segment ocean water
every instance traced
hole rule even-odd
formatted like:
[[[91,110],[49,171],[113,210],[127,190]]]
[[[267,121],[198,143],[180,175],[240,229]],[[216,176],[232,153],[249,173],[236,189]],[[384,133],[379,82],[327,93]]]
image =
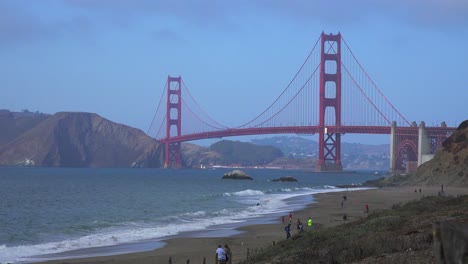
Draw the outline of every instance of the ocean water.
[[[297,170],[244,170],[255,179],[251,181],[221,180],[227,169],[205,170],[124,169],[36,168],[0,168],[0,263],[19,263],[41,261],[50,259],[104,255],[150,250],[163,246],[162,239],[174,236],[210,236],[235,234],[234,227],[260,222],[273,221],[277,216],[286,214],[290,211],[302,208],[313,201],[310,194],[342,190],[335,186],[343,184],[358,184],[376,177],[370,172],[344,173],[316,173]],[[287,175],[297,178],[299,182],[289,183],[274,182],[270,180]]]

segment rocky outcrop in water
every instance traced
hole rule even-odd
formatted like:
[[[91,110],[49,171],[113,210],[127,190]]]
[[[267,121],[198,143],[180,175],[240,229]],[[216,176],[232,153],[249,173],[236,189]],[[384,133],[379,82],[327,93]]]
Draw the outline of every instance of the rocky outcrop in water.
[[[109,121],[96,114],[90,113],[82,113],[60,112],[51,116],[0,147],[0,165],[9,166],[41,166],[64,167],[161,167],[164,153],[162,145],[138,129]]]
[[[253,180],[253,178],[247,175],[244,171],[238,170],[233,170],[233,171],[223,174],[225,175],[221,178],[223,179],[227,179],[244,180]]]
[[[297,182],[297,179],[293,178],[295,177],[289,176],[283,176],[285,177],[281,177],[277,179],[271,180],[274,182]]]

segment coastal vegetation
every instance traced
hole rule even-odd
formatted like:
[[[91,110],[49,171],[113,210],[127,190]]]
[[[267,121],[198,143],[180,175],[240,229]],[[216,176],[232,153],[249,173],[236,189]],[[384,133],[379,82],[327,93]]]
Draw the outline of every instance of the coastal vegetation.
[[[295,235],[291,239],[280,241],[264,249],[256,250],[257,254],[250,255],[248,259],[241,262],[243,264],[279,263],[286,264],[315,263],[434,263],[434,255],[438,254],[433,252],[433,224],[446,221],[463,225],[468,225],[468,195],[456,197],[430,196],[406,203],[394,205],[392,209],[372,213],[364,219],[351,222],[343,221],[343,224],[335,227],[310,231]],[[461,263],[468,263],[468,251],[465,256]]]

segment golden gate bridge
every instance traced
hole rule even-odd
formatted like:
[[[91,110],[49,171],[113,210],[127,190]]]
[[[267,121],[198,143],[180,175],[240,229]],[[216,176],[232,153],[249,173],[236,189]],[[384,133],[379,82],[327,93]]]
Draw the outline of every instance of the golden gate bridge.
[[[441,147],[442,143],[456,128],[446,126],[444,122],[439,126],[428,127],[422,122],[418,125],[414,122],[409,122],[391,103],[375,83],[358,60],[341,34],[326,34],[322,32],[302,65],[282,92],[264,111],[245,123],[235,127],[228,127],[213,119],[197,102],[180,76],[174,77],[169,75],[148,133],[165,145],[165,168],[181,168],[181,143],[187,141],[235,136],[266,134],[319,134],[319,154],[316,166],[317,171],[341,171],[341,135],[346,134],[390,134],[390,171],[394,173],[403,172],[411,164],[419,165],[426,161]]]

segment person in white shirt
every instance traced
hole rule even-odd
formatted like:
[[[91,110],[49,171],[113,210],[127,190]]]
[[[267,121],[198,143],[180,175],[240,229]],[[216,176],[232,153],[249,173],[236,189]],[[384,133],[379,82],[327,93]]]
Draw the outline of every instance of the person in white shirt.
[[[221,245],[218,245],[218,249],[217,247],[216,251],[218,263],[219,264],[226,264],[226,255],[225,251]]]

